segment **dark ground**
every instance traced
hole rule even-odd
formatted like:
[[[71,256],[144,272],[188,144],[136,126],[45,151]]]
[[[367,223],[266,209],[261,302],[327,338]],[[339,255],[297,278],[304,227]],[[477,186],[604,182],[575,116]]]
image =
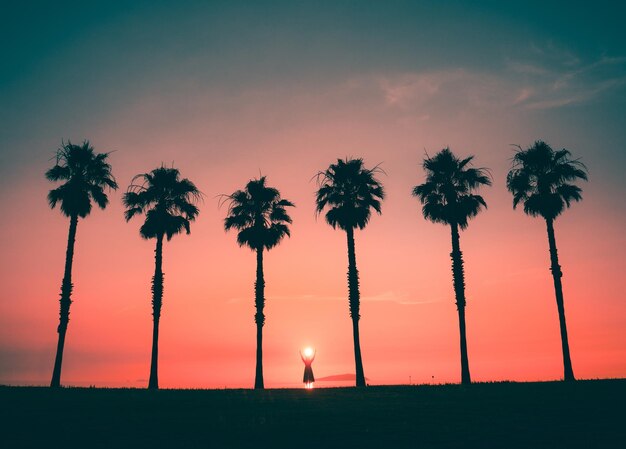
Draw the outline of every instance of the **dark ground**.
[[[401,447],[430,448],[600,448],[626,447],[626,380],[602,380],[598,381],[474,384],[468,387],[457,385],[431,386],[392,386],[304,390],[282,389],[260,391],[246,390],[163,390],[155,392],[133,389],[65,388],[57,391],[38,387],[0,387],[0,448],[166,448],[294,447],[390,448]]]

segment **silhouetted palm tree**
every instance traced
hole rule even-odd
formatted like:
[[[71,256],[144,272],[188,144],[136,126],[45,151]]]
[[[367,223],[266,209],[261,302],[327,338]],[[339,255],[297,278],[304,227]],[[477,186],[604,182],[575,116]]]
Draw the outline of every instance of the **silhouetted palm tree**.
[[[265,300],[264,294],[263,255],[263,250],[269,250],[278,245],[285,236],[290,236],[290,231],[288,226],[292,221],[285,207],[294,207],[294,203],[282,198],[278,189],[266,185],[266,177],[262,176],[258,179],[249,180],[244,190],[237,190],[232,195],[223,195],[224,201],[229,203],[228,213],[224,221],[225,232],[233,229],[238,230],[237,243],[241,246],[247,246],[256,253],[257,260],[255,290],[255,321],[257,329],[256,366],[254,389],[264,389],[262,354],[262,330],[265,320],[264,310]]]
[[[348,256],[348,272],[349,306],[353,326],[356,378],[356,387],[366,386],[361,353],[359,332],[360,304],[359,279],[356,261],[354,232],[355,228],[364,229],[371,217],[371,208],[381,215],[381,201],[385,196],[383,187],[375,175],[383,171],[377,166],[370,170],[364,167],[363,159],[338,159],[336,164],[332,164],[324,171],[317,174],[319,188],[316,194],[316,211],[318,215],[328,206],[325,216],[327,223],[335,229],[338,227],[346,232],[347,236]]]
[[[513,158],[512,167],[507,176],[507,188],[513,195],[513,208],[515,209],[519,203],[523,203],[525,213],[533,217],[540,216],[544,218],[546,222],[552,273],[559,318],[564,367],[564,379],[568,381],[575,380],[572,367],[569,349],[561,280],[562,272],[559,264],[553,224],[555,219],[574,201],[582,201],[581,190],[578,186],[570,183],[580,179],[587,180],[586,167],[578,160],[572,160],[570,151],[563,149],[555,152],[549,145],[542,141],[536,141],[533,146],[525,150],[519,149]]]
[[[108,153],[95,153],[93,148],[87,140],[80,145],[76,145],[68,141],[57,150],[55,165],[45,173],[46,178],[51,181],[67,181],[59,187],[50,191],[48,195],[48,202],[53,209],[59,201],[62,214],[70,218],[70,222],[64,273],[61,287],[60,302],[60,321],[57,331],[59,335],[54,367],[50,387],[59,387],[61,374],[62,362],[66,333],[69,320],[69,313],[73,286],[71,277],[74,248],[78,219],[86,217],[92,210],[92,200],[103,210],[108,203],[108,198],[104,191],[107,188],[116,190],[118,186],[111,172],[111,167],[107,162]]]
[[[470,384],[471,380],[467,349],[465,313],[466,300],[465,295],[464,264],[461,250],[459,228],[463,230],[467,228],[469,219],[477,215],[483,207],[487,207],[483,197],[471,193],[483,185],[492,185],[486,169],[470,167],[473,156],[463,159],[458,159],[448,148],[444,148],[433,157],[426,157],[422,163],[427,176],[425,183],[414,187],[413,195],[419,198],[423,206],[422,211],[425,218],[433,222],[449,225],[451,229],[452,247],[451,257],[452,263],[453,282],[459,319],[461,364],[461,384]]]
[[[135,176],[123,198],[123,202],[126,209],[124,218],[128,221],[137,214],[145,214],[146,218],[140,229],[140,234],[144,239],[156,238],[155,261],[155,271],[152,282],[153,333],[149,389],[158,389],[158,340],[163,291],[163,273],[162,268],[163,238],[167,237],[168,242],[175,235],[185,230],[189,235],[191,221],[195,220],[199,212],[196,205],[202,194],[191,181],[185,178],[181,179],[178,169],[163,167]]]

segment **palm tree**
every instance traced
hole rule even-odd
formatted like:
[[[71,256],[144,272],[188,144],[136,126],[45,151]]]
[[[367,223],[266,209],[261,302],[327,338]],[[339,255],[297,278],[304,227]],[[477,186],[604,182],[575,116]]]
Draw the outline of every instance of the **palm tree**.
[[[467,349],[465,313],[466,301],[465,294],[464,263],[460,246],[460,239],[459,228],[463,230],[467,228],[469,219],[477,215],[486,204],[482,196],[471,193],[483,185],[492,185],[487,169],[471,167],[473,156],[463,159],[457,158],[449,148],[444,148],[433,157],[426,157],[423,162],[423,167],[426,172],[426,182],[413,188],[412,194],[421,200],[423,216],[432,222],[447,225],[451,227],[452,250],[451,255],[452,263],[453,283],[459,319],[461,364],[461,384],[470,384],[471,380]]]
[[[241,246],[246,246],[256,253],[257,260],[255,290],[255,320],[257,331],[256,366],[254,389],[264,389],[262,355],[262,330],[265,320],[265,316],[263,312],[265,303],[264,290],[265,284],[263,270],[263,251],[271,249],[278,245],[285,236],[290,236],[290,231],[288,226],[292,221],[285,208],[295,206],[293,203],[281,197],[280,193],[277,189],[266,185],[266,176],[251,180],[246,185],[244,190],[238,190],[230,195],[223,195],[224,201],[229,203],[227,215],[224,221],[225,232],[233,229],[238,230],[237,243]]]
[[[525,150],[520,147],[513,158],[512,167],[507,176],[507,188],[513,195],[513,208],[515,209],[519,203],[523,203],[525,213],[534,217],[541,216],[546,220],[552,274],[559,318],[564,367],[564,380],[569,381],[575,380],[572,367],[569,349],[561,280],[562,272],[559,264],[554,229],[554,221],[565,209],[570,207],[572,201],[582,201],[581,189],[572,183],[580,179],[587,180],[586,167],[578,160],[571,159],[571,153],[565,149],[554,151],[549,145],[542,141],[536,141],[534,145]]]
[[[59,336],[52,378],[50,387],[60,387],[61,368],[66,334],[69,319],[69,315],[73,285],[71,279],[74,248],[78,219],[83,218],[90,214],[92,207],[92,199],[102,210],[108,205],[108,198],[104,189],[117,189],[118,186],[111,172],[111,166],[107,163],[108,153],[95,153],[93,148],[86,139],[81,145],[72,144],[69,140],[56,151],[56,164],[44,174],[49,181],[67,181],[49,192],[48,201],[51,208],[55,208],[56,204],[60,202],[60,209],[63,214],[70,218],[70,222],[63,280],[61,285],[60,304],[60,321],[57,330]]]
[[[164,236],[169,241],[175,235],[180,233],[184,230],[189,234],[191,221],[195,220],[199,212],[197,204],[201,197],[201,193],[191,181],[185,178],[181,180],[179,170],[162,166],[147,173],[137,175],[133,178],[129,187],[123,198],[126,222],[138,214],[145,214],[145,221],[140,229],[140,235],[145,239],[156,238],[155,259],[155,269],[152,284],[153,333],[149,389],[158,389],[158,342],[163,290],[163,276],[162,265]]]
[[[327,207],[325,218],[327,223],[335,229],[338,227],[346,232],[347,236],[348,258],[348,274],[349,308],[353,326],[353,337],[355,358],[356,380],[356,387],[362,387],[366,386],[361,353],[359,332],[360,304],[359,279],[356,261],[354,232],[356,228],[363,230],[369,222],[372,208],[381,215],[381,202],[385,196],[382,184],[376,179],[375,175],[383,171],[377,166],[370,170],[364,167],[363,159],[338,159],[336,164],[332,164],[324,171],[317,174],[319,188],[316,193],[316,211],[318,215]]]

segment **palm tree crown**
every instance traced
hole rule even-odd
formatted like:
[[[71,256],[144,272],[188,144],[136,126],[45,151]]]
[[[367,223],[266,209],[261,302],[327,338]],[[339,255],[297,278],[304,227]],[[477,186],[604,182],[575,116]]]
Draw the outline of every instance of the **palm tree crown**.
[[[525,213],[532,216],[541,216],[548,220],[553,220],[563,212],[565,208],[569,208],[572,201],[580,201],[582,197],[580,188],[570,182],[578,179],[587,180],[586,168],[582,162],[571,159],[571,153],[565,149],[555,151],[546,143],[542,141],[536,141],[533,146],[525,150],[519,149],[513,158],[512,167],[507,177],[507,188],[513,195],[513,207],[516,208],[519,203],[523,203]]]
[[[244,190],[237,190],[233,194],[224,196],[225,201],[229,202],[228,214],[224,222],[225,231],[233,229],[238,230],[237,241],[240,246],[247,246],[253,250],[272,249],[286,236],[290,236],[290,231],[288,225],[293,221],[286,211],[286,207],[294,207],[293,203],[281,197],[280,192],[276,189],[266,185],[266,177],[262,176],[258,179],[249,180]]]
[[[199,210],[196,204],[201,197],[201,193],[191,181],[185,178],[180,180],[180,172],[176,169],[162,166],[147,173],[135,176],[123,198],[123,202],[126,207],[125,217],[128,222],[135,214],[145,213],[146,219],[140,230],[141,237],[148,239],[166,235],[168,240],[173,236],[185,230],[188,235],[190,231],[190,223],[197,217]]]
[[[413,195],[419,198],[423,206],[422,210],[424,217],[436,223],[451,224],[456,224],[462,229],[467,228],[469,219],[477,215],[483,207],[487,206],[482,196],[471,193],[482,185],[492,185],[487,169],[470,167],[473,156],[463,159],[459,159],[451,152],[449,148],[445,148],[434,156],[425,158],[423,166],[427,174],[426,183],[416,186],[413,190]]]
[[[93,148],[86,139],[81,145],[72,144],[69,140],[57,150],[55,165],[45,173],[47,179],[54,182],[59,181],[68,181],[57,188],[50,191],[48,195],[48,201],[51,208],[55,208],[56,204],[60,201],[60,209],[63,214],[69,217],[74,216],[85,218],[92,210],[92,199],[103,210],[109,202],[104,188],[117,189],[118,186],[111,172],[111,166],[107,162],[108,153],[95,153]]]
[[[371,169],[365,169],[362,157],[357,159],[338,159],[336,164],[332,164],[324,171],[317,174],[318,182],[320,186],[316,194],[316,213],[320,214],[328,205],[329,208],[325,216],[327,223],[333,227],[345,230],[357,228],[362,229],[367,225],[371,217],[371,208],[381,215],[381,201],[385,196],[384,188],[375,175],[383,171],[377,166]]]

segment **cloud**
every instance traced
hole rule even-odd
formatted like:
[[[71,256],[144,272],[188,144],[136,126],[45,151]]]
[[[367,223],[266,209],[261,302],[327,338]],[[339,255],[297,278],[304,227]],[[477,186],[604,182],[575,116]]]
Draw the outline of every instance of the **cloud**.
[[[517,61],[508,61],[506,64],[506,68],[511,71],[521,74],[532,75],[546,75],[550,73],[549,69],[530,63],[525,63]]]
[[[377,77],[377,85],[388,108],[411,114],[424,120],[434,115],[449,115],[451,111],[469,108],[499,108],[513,104],[518,96],[505,78],[490,73],[464,68],[456,68],[447,70],[430,71],[381,76]]]
[[[534,92],[534,89],[529,87],[525,87],[520,90],[519,94],[516,98],[513,103],[513,105],[516,105],[522,103],[532,96]]]
[[[560,95],[555,95],[554,92],[547,92],[543,98],[534,98],[533,101],[528,101],[525,105],[526,108],[539,110],[544,109],[552,109],[574,104],[580,104],[590,101],[604,93],[613,90],[626,84],[626,77],[622,77],[602,82],[594,86],[589,86],[585,88],[576,87],[572,88],[568,88],[568,91]]]
[[[459,75],[445,72],[436,73],[412,74],[405,74],[393,79],[382,77],[379,80],[379,85],[383,92],[387,105],[403,107],[416,102],[425,102],[439,93],[441,85],[447,81]]]
[[[420,298],[414,298],[410,296],[408,292],[398,292],[390,290],[383,292],[374,295],[362,296],[362,301],[380,301],[393,302],[404,305],[426,304],[431,303],[438,302],[437,300]]]
[[[377,75],[374,83],[381,95],[385,106],[406,115],[429,118],[437,114],[449,114],[451,110],[476,109],[502,110],[507,109],[536,110],[553,109],[592,101],[626,84],[626,57],[609,57],[604,55],[585,62],[569,51],[557,49],[552,43],[542,50],[535,46],[527,59],[504,60],[501,70],[484,71],[466,67],[457,67],[444,70]],[[364,80],[362,84],[370,84],[371,80]]]
[[[408,305],[434,303],[439,301],[436,299],[412,298],[408,292],[399,292],[391,290],[371,295],[361,295],[361,302],[368,302],[385,301]],[[347,295],[328,295],[309,293],[304,294],[290,295],[274,295],[265,297],[269,301],[278,301],[282,300],[291,301],[305,301],[309,300],[322,301],[347,301]],[[227,300],[228,303],[231,303],[250,300],[250,298],[232,297]]]
[[[307,300],[324,301],[345,301],[347,298],[347,296],[334,296],[308,293],[306,294],[284,295],[266,295],[266,300],[271,301],[303,301]],[[227,299],[227,303],[247,302],[250,301],[250,297],[232,297]]]
[[[568,50],[559,48],[549,42],[543,49],[533,45],[531,56],[525,60],[509,60],[505,65],[504,75],[509,77],[512,85],[522,81],[529,86],[519,90],[519,95],[514,104],[529,109],[552,109],[591,101],[607,92],[618,88],[626,83],[626,57],[610,57],[603,55],[592,60],[586,62]]]
[[[569,66],[575,66],[581,63],[580,57],[567,48],[556,45],[553,41],[550,40],[541,45],[533,43],[530,46],[531,53],[534,58],[545,59],[555,62],[560,65]]]

